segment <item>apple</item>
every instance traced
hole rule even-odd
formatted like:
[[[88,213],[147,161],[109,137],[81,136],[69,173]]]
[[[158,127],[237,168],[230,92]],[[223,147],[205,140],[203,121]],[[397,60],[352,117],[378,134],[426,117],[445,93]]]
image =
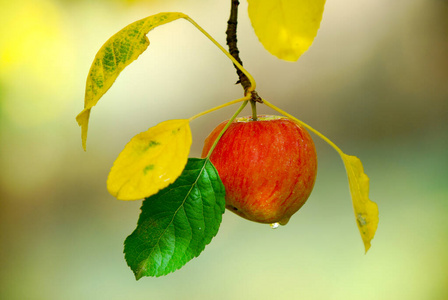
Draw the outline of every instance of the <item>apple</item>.
[[[235,119],[223,135],[210,156],[210,160],[216,168],[226,189],[226,208],[242,217],[255,222],[285,225],[293,214],[297,212],[304,204],[308,198],[313,188],[317,172],[317,157],[313,140],[305,128],[285,117],[266,115],[262,115],[255,121],[250,117],[244,117]],[[206,157],[214,142],[228,121],[224,121],[215,128],[205,140],[201,157]]]

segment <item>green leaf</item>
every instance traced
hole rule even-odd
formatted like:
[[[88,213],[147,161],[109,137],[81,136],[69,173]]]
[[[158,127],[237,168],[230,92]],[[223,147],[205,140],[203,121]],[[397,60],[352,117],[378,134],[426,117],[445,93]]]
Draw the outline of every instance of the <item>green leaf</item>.
[[[115,161],[108,176],[107,185],[108,191],[119,200],[138,200],[151,196],[175,181],[181,174],[187,162],[192,140],[191,132],[188,119],[181,119],[179,120],[169,120],[161,123],[133,137]]]
[[[149,41],[146,35],[151,30],[158,26],[165,24],[178,19],[187,17],[185,14],[176,12],[166,12],[150,16],[135,22],[125,27],[110,38],[101,48],[96,55],[89,72],[86,85],[84,109],[76,118],[77,122],[82,128],[82,138],[83,148],[86,149],[86,144],[88,125],[91,108],[96,105],[99,100],[108,90],[113,84],[120,73],[123,69],[135,60],[146,50],[149,45]]]
[[[217,233],[220,225],[225,208],[225,189],[214,166],[208,159],[195,159],[190,158],[181,176],[171,185],[143,201],[141,212],[136,229],[125,241],[124,253],[126,261],[135,274],[137,280],[144,276],[163,276],[180,268],[193,258],[198,256]]]
[[[249,5],[248,10],[249,15],[252,25],[257,36],[267,51],[279,58],[288,61],[297,61],[302,54],[311,46],[319,28],[323,13],[325,0],[248,0]]]

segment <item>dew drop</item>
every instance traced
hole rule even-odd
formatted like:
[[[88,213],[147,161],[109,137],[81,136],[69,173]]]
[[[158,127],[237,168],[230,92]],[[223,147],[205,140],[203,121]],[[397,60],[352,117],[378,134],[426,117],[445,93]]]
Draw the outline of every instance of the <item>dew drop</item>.
[[[275,223],[270,224],[270,227],[273,229],[277,229],[278,228],[280,224],[277,222]]]

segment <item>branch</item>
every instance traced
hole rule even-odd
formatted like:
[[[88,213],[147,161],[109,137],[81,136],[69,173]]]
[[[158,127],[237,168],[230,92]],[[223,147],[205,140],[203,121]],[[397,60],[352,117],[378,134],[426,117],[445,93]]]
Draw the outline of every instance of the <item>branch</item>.
[[[237,45],[237,32],[238,16],[238,12],[239,0],[231,0],[231,9],[230,16],[228,22],[228,26],[226,31],[227,39],[226,37],[227,44],[229,48],[229,53],[242,65],[243,65],[242,61],[239,56],[239,51]],[[246,94],[248,89],[251,85],[250,81],[245,74],[234,65],[239,78],[236,84],[241,83],[242,86]],[[256,102],[263,103],[262,99],[261,99],[255,90],[251,94],[251,100]]]

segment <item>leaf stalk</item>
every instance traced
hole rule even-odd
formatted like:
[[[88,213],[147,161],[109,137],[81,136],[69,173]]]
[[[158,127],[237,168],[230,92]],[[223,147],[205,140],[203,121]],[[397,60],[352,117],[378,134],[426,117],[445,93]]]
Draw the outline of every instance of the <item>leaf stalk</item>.
[[[229,59],[231,59],[234,64],[241,72],[246,75],[250,83],[250,85],[246,91],[246,95],[248,94],[252,95],[255,90],[256,86],[256,82],[255,81],[248,71],[244,69],[244,67],[225,49],[209,34],[192,19],[186,15],[183,17],[192,24],[200,31],[219,48]]]
[[[249,100],[245,100],[240,107],[229,120],[225,126],[221,131],[216,139],[213,144],[208,153],[206,158],[209,159],[214,149],[225,132],[230,126],[234,120],[244,108],[247,104]]]
[[[294,121],[300,124],[314,133],[326,142],[336,150],[340,155],[344,155],[343,151],[331,141],[322,134],[307,124],[284,111],[267,101],[268,100],[263,99],[263,103],[269,107],[275,110]]]
[[[212,112],[228,106],[244,101],[250,100],[250,98],[249,96],[245,96],[245,97],[230,101],[226,103],[210,109],[208,110],[195,115],[188,119],[191,121],[197,118]]]

